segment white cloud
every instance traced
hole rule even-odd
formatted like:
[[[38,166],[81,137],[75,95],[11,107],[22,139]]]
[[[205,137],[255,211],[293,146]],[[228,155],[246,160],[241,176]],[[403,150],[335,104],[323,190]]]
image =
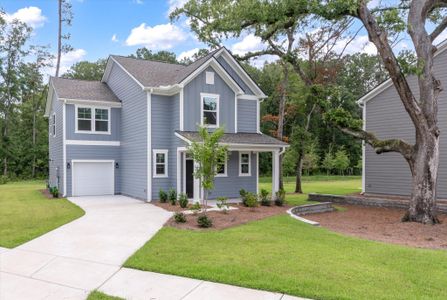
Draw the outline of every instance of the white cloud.
[[[186,58],[191,58],[201,49],[197,48],[193,48],[193,49],[186,51],[183,52],[179,54],[178,59],[180,61]]]
[[[145,46],[150,49],[168,49],[172,48],[179,43],[185,40],[188,35],[178,27],[172,24],[162,24],[156,25],[152,27],[142,23],[141,25],[132,29],[131,32],[126,41],[126,45],[131,46]]]
[[[133,0],[133,3],[140,4],[138,5],[144,4],[144,1],[142,0]]]
[[[373,55],[377,54],[377,50],[374,44],[369,41],[368,36],[364,35],[363,35],[355,37],[351,42],[349,38],[348,38],[340,40],[336,45],[333,50],[337,53],[340,53],[345,48],[346,44],[346,43],[350,42],[344,51],[344,54],[364,53],[368,54]]]
[[[182,7],[189,1],[187,0],[168,0],[168,9],[167,13],[168,15],[173,12],[176,8]]]
[[[22,22],[33,28],[35,28],[42,27],[47,20],[47,18],[46,17],[42,15],[42,12],[40,8],[32,6],[28,7],[27,7],[19,9],[15,12],[11,14],[6,13],[4,17],[7,22],[11,22],[12,20],[17,19]]]
[[[119,41],[116,34],[113,34],[111,40],[113,42],[118,42]]]
[[[245,36],[242,40],[236,43],[231,46],[231,50],[234,54],[239,55],[243,55],[249,52],[252,52],[261,50],[265,48],[265,45],[260,38],[252,34],[249,35]]]
[[[59,75],[62,75],[67,72],[72,65],[80,61],[84,60],[87,53],[84,49],[75,49],[67,53],[62,54],[61,58]],[[52,67],[46,68],[48,69],[43,72],[45,73],[49,76],[54,76],[56,67],[57,60],[56,53],[51,61]]]

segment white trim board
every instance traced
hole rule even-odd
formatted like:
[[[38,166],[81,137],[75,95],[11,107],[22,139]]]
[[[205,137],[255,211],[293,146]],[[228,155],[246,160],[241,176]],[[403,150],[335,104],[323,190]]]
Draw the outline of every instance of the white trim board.
[[[59,100],[64,101],[68,104],[73,104],[81,106],[98,106],[110,108],[112,107],[115,108],[119,108],[123,107],[121,102],[101,101],[97,100],[79,99],[63,98],[59,98]]]
[[[147,129],[146,127],[147,135],[147,149],[146,153],[147,159],[147,186],[146,190],[147,194],[147,202],[151,201],[152,197],[152,152],[152,135],[151,131],[152,127],[152,118],[151,114],[152,110],[152,102],[151,93],[147,91]]]
[[[66,145],[79,145],[106,146],[120,146],[120,141],[107,141],[89,140],[66,140]]]

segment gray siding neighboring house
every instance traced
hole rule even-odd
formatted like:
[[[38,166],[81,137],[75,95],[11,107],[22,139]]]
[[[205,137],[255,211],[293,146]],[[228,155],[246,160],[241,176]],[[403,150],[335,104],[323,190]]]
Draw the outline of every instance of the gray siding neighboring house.
[[[199,200],[202,193],[199,180],[192,175],[194,166],[187,154],[187,145],[198,140],[197,125],[202,122],[203,94],[218,96],[218,126],[224,126],[225,134],[221,142],[229,147],[229,153],[225,174],[219,174],[215,181],[215,188],[209,197],[238,197],[240,188],[257,193],[258,181],[258,152],[273,152],[273,193],[279,189],[279,154],[288,144],[259,133],[259,101],[266,97],[225,48],[220,48],[186,66],[110,55],[103,78],[100,82],[52,78],[46,111],[47,118],[55,111],[57,118],[57,134],[55,138],[49,137],[51,162],[49,182],[51,186],[59,185],[63,194],[69,196],[75,195],[122,194],[145,200],[158,200],[160,190],[176,189],[177,193],[186,192],[195,200]],[[108,113],[110,131],[99,133],[95,130],[97,118],[101,120],[105,107]],[[167,173],[160,173],[160,165],[155,158],[156,151],[166,155],[164,169]],[[91,129],[77,131],[76,126],[90,121]],[[85,109],[91,112],[91,116],[83,117]],[[66,176],[66,190],[62,190]],[[243,158],[250,162],[242,162],[241,153]],[[65,141],[63,135],[64,129],[66,134]],[[65,108],[65,124],[63,114]],[[210,101],[216,101],[214,96]]]
[[[393,85],[387,87],[371,97],[364,104],[364,113],[366,130],[373,132],[380,138],[401,138],[411,143],[415,143],[415,129]],[[372,194],[409,195],[411,192],[411,173],[407,163],[399,153],[386,153],[378,155],[368,144],[365,148],[364,167],[364,192]],[[445,90],[440,95],[439,101],[438,124],[441,130],[440,145],[440,161],[438,183],[438,197],[443,198],[447,198],[447,94]],[[439,51],[434,60],[434,71],[437,77],[442,83],[444,87],[447,87],[447,51],[445,44]],[[409,76],[407,80],[416,97],[420,96],[419,95],[418,85],[416,76]]]

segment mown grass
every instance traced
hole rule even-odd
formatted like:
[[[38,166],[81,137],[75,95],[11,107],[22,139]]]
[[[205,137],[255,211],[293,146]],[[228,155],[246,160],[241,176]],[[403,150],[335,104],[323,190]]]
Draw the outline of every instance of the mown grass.
[[[58,227],[84,215],[84,211],[79,207],[65,199],[48,199],[41,194],[40,190],[45,188],[45,184],[41,181],[25,181],[21,182],[16,182],[0,185],[0,247],[12,248],[24,243]]]
[[[87,299],[88,300],[124,300],[123,298],[111,296],[101,292],[97,291],[94,291],[90,293]]]

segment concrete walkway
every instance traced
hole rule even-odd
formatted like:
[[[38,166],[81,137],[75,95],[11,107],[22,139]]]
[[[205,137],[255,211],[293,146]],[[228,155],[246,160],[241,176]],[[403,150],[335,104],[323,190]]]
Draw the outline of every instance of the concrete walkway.
[[[0,248],[0,300],[85,299],[90,291],[97,289],[111,295],[129,299],[273,299],[278,300],[301,299],[280,294],[237,287],[175,276],[135,270],[121,267],[125,260],[137,250],[159,230],[172,214],[156,206],[124,196],[105,196],[101,197],[81,197],[68,199],[86,210],[86,215],[74,221],[20,246],[13,249]]]

